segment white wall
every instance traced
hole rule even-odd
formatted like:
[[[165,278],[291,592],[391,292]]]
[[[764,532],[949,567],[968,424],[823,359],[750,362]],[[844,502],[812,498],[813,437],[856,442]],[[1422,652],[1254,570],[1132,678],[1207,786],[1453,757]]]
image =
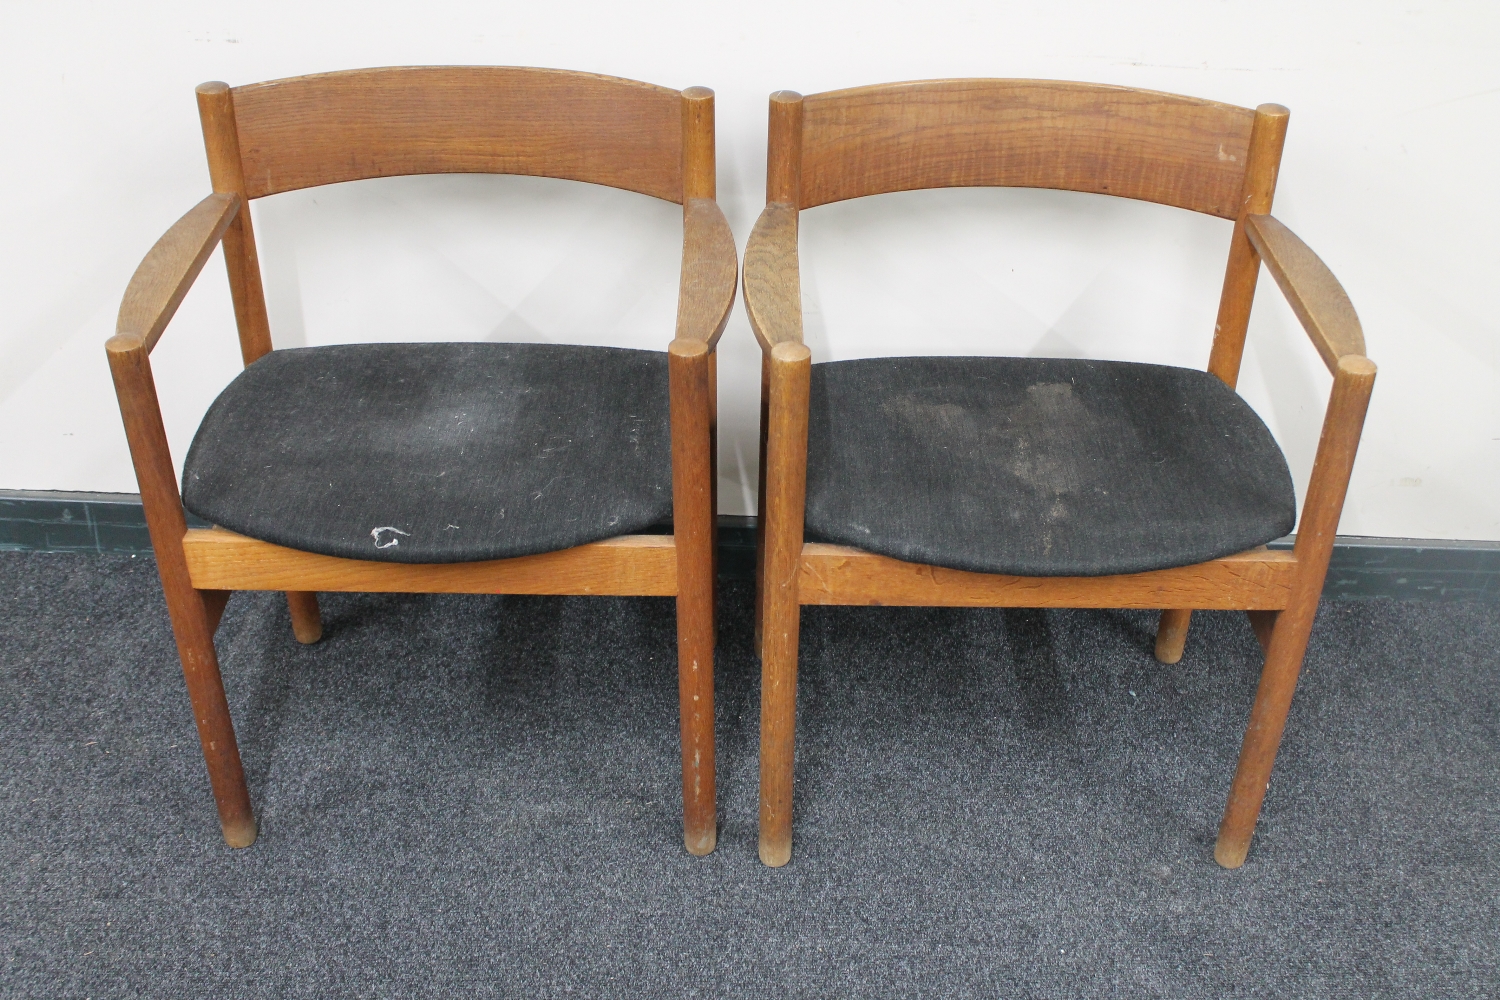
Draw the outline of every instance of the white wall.
[[[192,86],[212,78],[236,84],[319,71],[388,64],[485,63],[577,68],[681,87],[702,84],[718,91],[720,200],[742,245],[763,200],[766,94],[935,77],[1006,76],[1075,79],[1160,89],[1246,105],[1279,101],[1293,110],[1276,211],[1341,277],[1364,321],[1369,353],[1382,367],[1341,532],[1372,535],[1500,540],[1500,385],[1494,310],[1500,106],[1500,4],[1166,0],[1147,5],[1071,0],[1036,5],[955,2],[561,3],[6,3],[0,4],[0,126],[6,138],[0,178],[0,489],[135,490],[102,348],[132,269],[160,232],[208,191]],[[1051,191],[921,191],[820,208],[803,215],[804,302],[814,360],[903,352],[1079,355],[1205,365],[1229,224],[1163,207]],[[663,347],[671,336],[681,222],[675,207],[618,191],[523,177],[441,177],[369,181],[280,196],[255,203],[274,337],[280,346],[372,339],[516,339]],[[1302,492],[1330,379],[1267,276],[1262,278],[1241,387],[1285,448]],[[200,414],[239,365],[222,264],[211,262],[154,357],[175,455],[181,460]],[[757,353],[739,305],[722,344],[723,513],[751,512]]]

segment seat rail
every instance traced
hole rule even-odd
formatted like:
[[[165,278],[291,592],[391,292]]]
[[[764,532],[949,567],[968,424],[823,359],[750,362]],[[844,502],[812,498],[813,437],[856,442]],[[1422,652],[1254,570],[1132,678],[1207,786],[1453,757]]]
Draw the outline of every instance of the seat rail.
[[[1028,577],[970,572],[898,560],[849,547],[809,542],[802,549],[798,585],[799,603],[806,605],[853,605],[1015,607],[1175,608],[1235,610],[1279,610],[1287,607],[1299,562],[1293,552],[1260,548],[1194,565],[1133,574],[1091,577]]]
[[[443,564],[416,564],[347,559],[292,549],[217,528],[188,530],[182,542],[193,587],[203,590],[233,590],[531,594],[536,595],[675,596],[678,590],[676,545],[672,535],[623,536],[554,552],[490,561]]]

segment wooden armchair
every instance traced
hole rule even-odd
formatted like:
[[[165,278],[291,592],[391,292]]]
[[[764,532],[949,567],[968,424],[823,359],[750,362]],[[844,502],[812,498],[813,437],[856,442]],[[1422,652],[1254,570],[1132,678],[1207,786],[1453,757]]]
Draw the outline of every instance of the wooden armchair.
[[[677,601],[685,844],[693,854],[709,854],[716,842],[713,686],[715,348],[736,293],[737,261],[732,235],[716,203],[713,92],[699,87],[680,92],[622,79],[537,68],[376,68],[234,87],[210,82],[197,90],[214,192],[179,220],[148,253],[125,292],[116,334],[106,345],[182,665],[227,843],[248,847],[257,833],[212,639],[227,600],[234,590],[284,590],[297,639],[315,643],[321,633],[316,591],[614,595],[674,595]],[[273,351],[248,205],[255,198],[310,186],[382,176],[444,172],[529,174],[604,184],[683,204],[684,242],[676,338],[662,352],[554,345],[450,344],[353,345]],[[214,247],[223,242],[245,369],[212,405],[188,454],[180,495],[150,367],[150,353]],[[185,508],[221,527],[187,529]],[[647,533],[670,519],[672,534]]]
[[[1275,104],[1248,109],[1149,91],[1051,81],[961,80],[883,85],[808,96],[783,91],[771,96],[766,206],[743,258],[745,306],[763,351],[761,545],[756,641],[762,660],[760,857],[774,867],[790,860],[794,728],[800,605],[1162,608],[1155,655],[1168,664],[1181,658],[1191,609],[1244,609],[1265,651],[1265,664],[1214,853],[1221,866],[1237,868],[1246,857],[1314,618],[1375,375],[1354,310],[1334,276],[1298,238],[1269,215],[1289,112]],[[1207,372],[1112,362],[1019,358],[890,358],[813,365],[802,335],[797,235],[800,209],[885,192],[949,186],[1043,187],[1135,198],[1213,215],[1232,223],[1229,259]],[[1260,263],[1266,263],[1335,378],[1294,550],[1269,552],[1264,544],[1291,531],[1296,513],[1291,478],[1279,449],[1260,420],[1234,392]]]

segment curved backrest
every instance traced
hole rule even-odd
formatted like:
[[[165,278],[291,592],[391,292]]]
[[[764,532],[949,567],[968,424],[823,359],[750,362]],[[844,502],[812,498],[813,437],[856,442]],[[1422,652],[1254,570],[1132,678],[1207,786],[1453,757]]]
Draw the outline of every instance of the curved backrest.
[[[384,176],[446,172],[538,175],[597,183],[677,202],[683,202],[683,93],[625,79],[569,71],[506,67],[398,67],[327,73],[229,88],[221,83],[198,88],[216,189],[239,189],[248,199],[329,183]],[[235,141],[242,178],[224,178],[214,148]],[[232,138],[221,134],[232,123]]]
[[[1255,112],[1244,108],[1177,95],[1105,85],[1029,80],[978,79],[894,83],[813,95],[800,99],[800,133],[800,178],[795,187],[799,209],[884,192],[952,186],[1005,186],[1050,188],[1109,194],[1165,204],[1230,219],[1238,217]],[[772,148],[773,174],[778,150]]]
[[[693,200],[716,198],[713,92],[699,87],[678,91],[629,80],[571,71],[507,67],[397,67],[326,73],[231,88],[225,83],[205,83],[196,89],[214,191],[249,199],[318,185],[369,178],[426,173],[503,173],[553,177],[609,185],[679,203],[690,213]],[[241,210],[225,230],[223,245],[244,359],[247,366],[273,349],[250,213]]]

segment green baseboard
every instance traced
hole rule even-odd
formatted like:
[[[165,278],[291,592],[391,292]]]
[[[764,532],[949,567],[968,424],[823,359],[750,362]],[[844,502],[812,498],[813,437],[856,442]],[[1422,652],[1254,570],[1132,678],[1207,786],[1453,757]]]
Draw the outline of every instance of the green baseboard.
[[[149,552],[151,547],[139,494],[47,491],[0,491],[0,551],[48,551],[53,552],[132,553]]]
[[[1340,536],[1336,544],[1324,590],[1325,596],[1339,598],[1386,597],[1427,600],[1500,600],[1500,542]],[[151,547],[138,494],[38,491],[0,491],[0,551],[111,553],[150,553]],[[755,560],[755,518],[739,516],[719,516],[719,576],[727,580],[753,580]],[[1272,548],[1291,548],[1293,535],[1272,544]],[[192,518],[193,526],[208,526]]]

